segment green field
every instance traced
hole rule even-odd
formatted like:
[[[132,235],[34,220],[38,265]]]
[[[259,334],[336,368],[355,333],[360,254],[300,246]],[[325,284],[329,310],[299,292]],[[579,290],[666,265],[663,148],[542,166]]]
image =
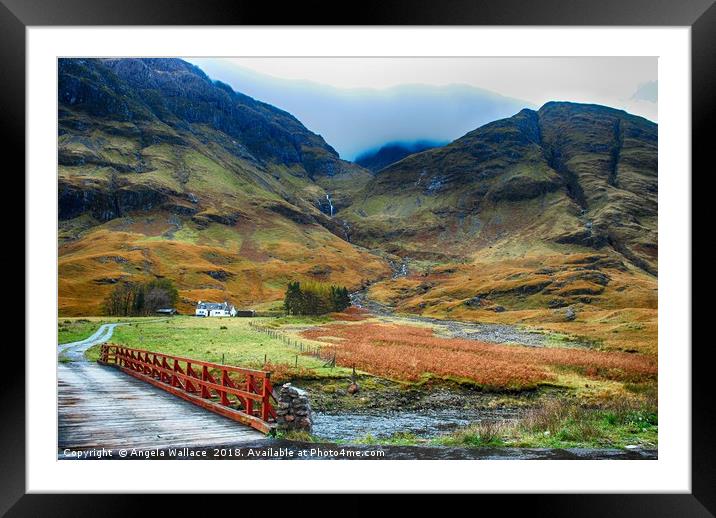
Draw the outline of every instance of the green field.
[[[217,318],[209,319],[186,316],[177,316],[169,319],[135,318],[109,319],[113,321],[131,322],[129,325],[117,327],[110,342],[130,347],[225,364],[256,368],[266,368],[274,372],[274,380],[278,382],[294,377],[307,378],[343,377],[348,373],[348,369],[324,367],[325,360],[302,354],[300,350],[250,327],[249,321],[266,326],[276,319],[264,318],[245,319],[241,318]],[[76,325],[66,324],[61,319],[59,327],[73,328],[75,340],[86,338],[108,319],[78,319]],[[99,357],[100,345],[89,348],[86,355],[93,362]],[[68,331],[61,331],[61,336],[68,336]],[[303,320],[295,319],[293,323],[300,324]],[[84,336],[79,336],[80,329],[84,330]],[[304,339],[305,344],[311,343]]]

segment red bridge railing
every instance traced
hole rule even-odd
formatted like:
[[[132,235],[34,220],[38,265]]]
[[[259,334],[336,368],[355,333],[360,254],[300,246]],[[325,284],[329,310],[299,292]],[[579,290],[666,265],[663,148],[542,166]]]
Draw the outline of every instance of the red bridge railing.
[[[124,372],[211,411],[230,418],[266,433],[272,429],[277,415],[271,403],[272,391],[270,372],[209,362],[138,349],[133,349],[111,344],[103,344],[98,363],[117,366]]]

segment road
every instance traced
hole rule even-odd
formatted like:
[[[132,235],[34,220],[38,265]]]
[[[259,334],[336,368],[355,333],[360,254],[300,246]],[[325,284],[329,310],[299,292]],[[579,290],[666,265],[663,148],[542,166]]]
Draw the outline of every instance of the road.
[[[127,323],[111,323],[101,325],[98,330],[89,337],[84,340],[58,345],[58,357],[62,357],[74,362],[79,362],[86,361],[84,354],[89,348],[95,345],[107,342],[112,336],[115,328],[120,325],[127,325]]]

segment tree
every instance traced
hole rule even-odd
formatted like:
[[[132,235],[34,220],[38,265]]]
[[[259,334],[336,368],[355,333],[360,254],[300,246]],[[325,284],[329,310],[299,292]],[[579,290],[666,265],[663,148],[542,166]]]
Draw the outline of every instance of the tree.
[[[284,300],[284,309],[287,315],[296,315],[301,314],[302,304],[302,294],[299,282],[289,282]]]
[[[342,287],[338,289],[338,293],[336,307],[336,311],[342,311],[346,309],[351,306],[351,301],[347,287]]]
[[[133,304],[133,314],[137,315],[144,314],[145,300],[145,289],[143,285],[140,285],[135,288],[135,292]]]
[[[129,284],[117,284],[105,300],[104,305],[105,314],[111,315],[124,316],[126,315],[126,304],[127,294],[130,289]]]
[[[104,305],[105,314],[117,316],[140,316],[154,313],[157,309],[168,307],[174,307],[178,299],[178,291],[170,279],[155,279],[146,283],[127,283],[117,284],[105,300]]]
[[[178,291],[171,280],[167,278],[162,278],[151,281],[145,285],[147,293],[154,291],[154,300],[158,305],[150,308],[151,312],[162,307],[174,307],[178,299]]]
[[[331,297],[332,311],[339,312],[345,309],[350,304],[350,300],[348,298],[348,304],[345,303],[345,299],[347,296],[347,289],[344,287],[331,286],[330,290],[331,292]]]

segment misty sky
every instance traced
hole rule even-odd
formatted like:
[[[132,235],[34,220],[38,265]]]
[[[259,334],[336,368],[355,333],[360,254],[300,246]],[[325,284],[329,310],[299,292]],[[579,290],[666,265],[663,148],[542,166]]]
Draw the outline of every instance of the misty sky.
[[[515,114],[524,107],[537,108],[548,101],[556,100],[603,104],[657,121],[657,58],[650,57],[582,58],[184,58],[199,67],[212,78],[226,82],[238,91],[292,113],[311,130],[319,134],[346,159],[351,160],[362,152],[389,142],[418,140],[451,141],[488,122]]]

